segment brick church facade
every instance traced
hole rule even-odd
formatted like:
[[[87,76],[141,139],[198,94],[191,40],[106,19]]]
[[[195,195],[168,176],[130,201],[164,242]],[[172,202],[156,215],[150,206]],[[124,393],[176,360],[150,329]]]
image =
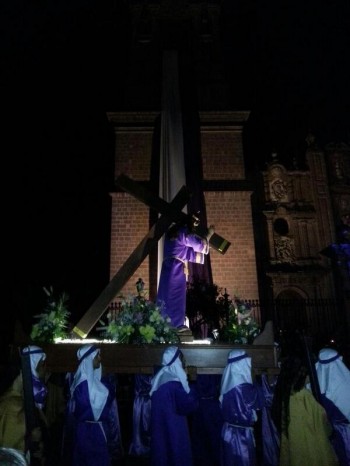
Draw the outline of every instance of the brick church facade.
[[[197,72],[191,79],[195,82],[197,123],[202,170],[202,185],[208,224],[214,224],[217,231],[232,244],[224,256],[212,250],[210,257],[213,282],[231,295],[237,294],[243,298],[259,302],[259,318],[262,324],[272,318],[278,328],[285,328],[297,321],[314,333],[330,330],[348,332],[350,327],[349,237],[340,236],[339,227],[349,228],[350,198],[350,152],[346,145],[320,149],[312,137],[308,138],[304,167],[286,167],[274,153],[264,169],[252,174],[247,171],[243,142],[243,135],[250,111],[237,111],[227,108],[225,97],[226,86],[220,72],[220,63],[215,58],[219,40],[218,21],[220,7],[219,2],[213,2],[205,8],[196,3],[186,2],[169,12],[166,2],[144,4],[134,1],[130,9],[133,28],[128,86],[125,91],[125,110],[107,113],[115,134],[115,179],[122,173],[156,191],[151,175],[156,153],[159,149],[159,120],[161,113],[161,51],[164,46],[177,47],[181,57],[185,56],[184,50],[190,44],[192,57],[197,57],[192,69]],[[116,187],[112,194],[110,264],[111,279],[140,242],[154,221],[154,216],[144,204]],[[157,255],[149,254],[121,291],[124,296],[135,295],[135,282],[141,276],[145,282],[151,299],[155,297],[157,282]]]

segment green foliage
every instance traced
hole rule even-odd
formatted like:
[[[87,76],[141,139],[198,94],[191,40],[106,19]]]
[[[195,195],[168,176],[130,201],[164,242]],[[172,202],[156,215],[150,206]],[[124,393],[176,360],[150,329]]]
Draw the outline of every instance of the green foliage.
[[[235,297],[230,303],[229,308],[228,320],[225,325],[224,324],[220,330],[220,338],[225,341],[236,344],[251,344],[256,336],[260,333],[261,329],[251,315],[252,311],[252,308],[249,303],[245,302],[237,297]]]
[[[47,302],[43,312],[33,317],[39,321],[33,325],[30,336],[33,342],[42,343],[53,343],[58,338],[66,338],[67,334],[68,320],[70,313],[67,308],[68,296],[66,293],[62,293],[56,298],[51,287],[48,291],[45,287],[44,290],[47,296]]]
[[[164,318],[161,314],[160,307],[140,296],[130,301],[123,301],[120,310],[114,318],[111,314],[107,316],[109,320],[109,324],[103,329],[105,338],[113,339],[116,343],[133,344],[154,344],[165,343],[169,344],[178,343],[179,339],[176,328],[172,327],[170,318]]]

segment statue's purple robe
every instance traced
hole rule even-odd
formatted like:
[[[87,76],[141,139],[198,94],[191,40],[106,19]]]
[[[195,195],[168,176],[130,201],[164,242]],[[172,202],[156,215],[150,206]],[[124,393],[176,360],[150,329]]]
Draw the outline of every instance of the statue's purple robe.
[[[255,410],[259,409],[260,406],[256,387],[249,383],[245,383],[238,385],[223,395],[221,406],[224,420],[221,436],[221,466],[256,466],[255,440],[254,435],[254,426],[256,418]]]
[[[171,381],[163,384],[152,394],[151,401],[151,466],[192,466],[193,463],[190,438],[187,415],[197,409],[199,402],[198,395],[195,390],[191,389],[187,394],[181,383],[177,381]]]
[[[74,444],[73,461],[74,466],[110,466],[110,457],[106,434],[103,423],[108,424],[111,407],[114,399],[113,393],[110,389],[107,400],[98,422],[95,421],[91,407],[90,402],[87,382],[83,381],[75,388],[73,396],[74,404],[74,415],[76,420]]]
[[[207,241],[199,236],[189,232],[188,228],[179,229],[177,237],[173,238],[165,237],[163,261],[158,289],[157,299],[157,303],[162,305],[162,315],[169,316],[174,327],[179,327],[183,325],[185,320],[186,302],[186,261],[196,263],[204,264],[204,256],[209,250]]]
[[[135,374],[134,383],[133,422],[133,426],[132,439],[129,450],[129,454],[133,456],[149,456],[150,452],[150,429],[151,407],[151,399],[149,393],[151,386],[151,382],[152,376],[143,374]]]

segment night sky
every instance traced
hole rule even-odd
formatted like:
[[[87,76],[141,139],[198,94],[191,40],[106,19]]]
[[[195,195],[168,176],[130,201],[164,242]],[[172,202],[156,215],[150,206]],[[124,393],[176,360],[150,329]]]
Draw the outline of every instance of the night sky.
[[[109,192],[113,190],[114,136],[106,116],[106,111],[117,111],[122,108],[123,89],[128,56],[127,45],[129,38],[128,18],[122,6],[116,11],[112,7],[112,2],[70,0],[55,2],[7,0],[1,4],[1,86],[3,122],[2,153],[5,214],[3,225],[6,235],[4,247],[6,278],[11,314],[29,315],[43,295],[42,287],[51,285],[58,291],[67,291],[71,297],[71,311],[80,317],[109,281],[109,245],[110,203]],[[252,110],[247,127],[246,153],[252,168],[276,150],[284,160],[301,157],[305,148],[305,136],[310,129],[322,144],[339,141],[349,142],[350,112],[350,70],[349,61],[350,39],[350,3],[346,0],[331,2],[301,1],[276,1],[228,0],[223,2],[223,53],[226,76],[230,83],[232,108]]]

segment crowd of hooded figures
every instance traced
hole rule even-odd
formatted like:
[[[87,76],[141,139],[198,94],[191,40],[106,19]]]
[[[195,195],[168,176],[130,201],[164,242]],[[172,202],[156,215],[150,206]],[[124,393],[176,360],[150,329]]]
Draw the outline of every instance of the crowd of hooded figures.
[[[79,346],[77,353],[77,367],[75,372],[66,374],[60,382],[50,381],[44,370],[46,355],[42,349],[34,345],[23,348],[22,352],[30,358],[33,398],[37,422],[29,433],[26,429],[21,365],[9,366],[5,375],[1,378],[0,409],[0,465],[77,466],[109,466],[121,464],[133,465],[140,458],[151,466],[319,466],[350,466],[350,372],[337,351],[326,347],[319,351],[315,366],[321,397],[317,401],[310,386],[309,367],[302,352],[293,351],[281,358],[279,374],[260,373],[254,376],[251,358],[244,349],[236,348],[228,352],[226,366],[221,374],[196,374],[195,368],[186,366],[185,356],[177,346],[167,346],[164,351],[161,364],[152,375],[138,374],[134,376],[133,418],[131,439],[126,452],[123,446],[117,399],[117,377],[113,374],[104,374],[99,347],[89,344]],[[57,400],[61,406],[62,426],[59,445],[51,439],[54,423],[52,413]]]

